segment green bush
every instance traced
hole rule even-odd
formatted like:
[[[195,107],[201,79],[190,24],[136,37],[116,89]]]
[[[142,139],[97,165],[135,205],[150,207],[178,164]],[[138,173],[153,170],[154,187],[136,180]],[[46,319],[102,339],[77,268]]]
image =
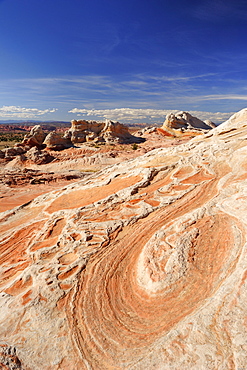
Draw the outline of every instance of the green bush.
[[[133,151],[134,150],[137,150],[138,148],[138,146],[135,142],[132,146]]]

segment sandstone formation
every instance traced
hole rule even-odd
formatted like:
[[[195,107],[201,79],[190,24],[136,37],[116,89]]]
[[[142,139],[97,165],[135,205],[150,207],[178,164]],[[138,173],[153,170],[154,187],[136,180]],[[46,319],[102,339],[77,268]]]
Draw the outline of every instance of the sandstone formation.
[[[104,122],[91,121],[79,120],[80,121],[73,120],[71,123],[71,127],[68,131],[71,136],[71,140],[73,144],[77,143],[81,143],[93,141],[95,142],[118,143],[129,143],[142,142],[142,139],[134,136],[129,133],[128,127],[118,122],[114,122],[107,120]]]
[[[21,144],[18,144],[19,147],[25,146],[41,148],[43,146],[50,150],[62,150],[70,147],[74,144],[89,142],[99,143],[100,142],[111,144],[126,143],[139,143],[144,141],[142,138],[133,136],[129,132],[128,127],[118,122],[114,122],[107,120],[104,122],[91,121],[79,120],[80,121],[73,120],[71,123],[71,128],[65,132],[62,137],[58,132],[54,131],[50,132],[47,136],[43,131],[40,125],[34,126],[28,135],[25,136]],[[2,155],[0,152],[0,159]]]
[[[204,132],[216,127],[214,123],[210,121],[204,122],[188,113],[183,111],[175,114],[173,113],[168,114],[164,123],[162,127],[157,130],[162,134],[162,133],[166,136],[181,136],[181,134],[185,134],[195,136],[199,134],[203,134]]]
[[[71,136],[66,134],[63,136],[59,135],[57,132],[53,131],[54,132],[50,132],[46,137],[44,141],[44,143],[47,149],[52,150],[62,150],[70,147],[73,145],[71,141]]]
[[[20,170],[14,169],[7,169],[0,171],[0,184],[3,184],[11,186],[21,185],[22,186],[26,184],[37,184],[55,182],[59,180],[70,181],[68,180],[82,179],[86,174],[79,171],[69,171],[60,173],[48,172],[44,172],[37,170],[33,170],[24,168],[23,170],[19,169]]]
[[[48,163],[50,162],[55,158],[52,156],[48,153],[44,151],[39,150],[37,147],[33,147],[23,155],[21,159],[24,161],[28,161],[38,165]]]
[[[3,159],[3,158],[7,160],[11,160],[15,157],[24,153],[28,150],[30,150],[30,147],[25,148],[25,149],[22,147],[15,147],[11,148],[5,148],[0,151],[0,158]]]
[[[247,216],[247,109],[235,115],[224,124],[180,146],[153,150],[140,157],[107,168],[80,181],[40,196],[32,201],[1,214],[1,255],[0,336],[1,340],[0,361],[9,369],[6,358],[13,356],[19,367],[28,370],[130,369],[134,370],[159,369],[182,369],[205,370],[245,369],[247,361],[247,304]]]
[[[36,198],[38,196],[54,190],[63,188],[65,186],[88,176],[89,172],[73,171],[53,172],[45,172],[41,170],[21,169],[17,170],[16,168],[6,168],[0,171],[0,212],[6,211],[29,202]]]
[[[30,201],[40,195],[64,186],[71,182],[89,175],[103,169],[107,166],[122,162],[129,159],[133,159],[148,152],[156,148],[161,148],[175,146],[188,141],[188,138],[170,140],[165,138],[155,132],[142,134],[146,140],[138,145],[128,144],[123,145],[119,144],[89,145],[85,145],[81,144],[80,147],[71,147],[60,151],[49,150],[49,152],[35,148],[21,147],[28,151],[23,154],[6,158],[0,159],[0,212],[10,209]]]
[[[52,155],[47,152],[43,150],[39,150],[36,146],[30,148],[29,146],[21,147],[22,146],[18,147],[8,148],[2,150],[0,154],[0,158],[4,161],[2,162],[8,163],[9,161],[9,165],[13,167],[17,166],[18,167],[23,165],[23,163],[27,164],[27,162],[30,163],[39,165],[41,164],[45,164],[51,162],[54,158]]]
[[[32,147],[36,146],[36,147],[40,148],[42,145],[46,135],[40,125],[36,125],[31,129],[30,133],[26,134],[23,140],[22,144],[25,145]]]
[[[105,141],[109,143],[113,142],[122,143],[133,143],[142,142],[143,140],[134,136],[129,133],[128,127],[118,122],[113,122],[109,120],[106,120],[104,127],[99,136]]]
[[[71,123],[71,128],[68,130],[70,134],[72,143],[82,143],[96,138],[102,130],[104,126],[103,122],[90,121],[82,120],[72,120]]]
[[[216,124],[214,123],[210,120],[206,119],[208,120],[206,120],[203,122],[207,124],[206,125],[212,128],[216,128],[218,126],[214,125]]]

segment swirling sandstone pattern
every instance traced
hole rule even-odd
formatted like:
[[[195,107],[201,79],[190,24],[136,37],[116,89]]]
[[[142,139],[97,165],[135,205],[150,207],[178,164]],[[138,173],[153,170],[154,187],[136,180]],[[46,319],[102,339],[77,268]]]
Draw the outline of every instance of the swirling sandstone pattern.
[[[110,167],[91,177],[42,196],[27,204],[1,214],[1,311],[0,328],[1,340],[10,348],[15,347],[20,362],[25,369],[237,369],[246,367],[247,357],[246,283],[247,273],[246,248],[247,170],[246,153],[247,115],[245,109],[225,124],[206,135],[175,148],[157,149],[139,158]]]

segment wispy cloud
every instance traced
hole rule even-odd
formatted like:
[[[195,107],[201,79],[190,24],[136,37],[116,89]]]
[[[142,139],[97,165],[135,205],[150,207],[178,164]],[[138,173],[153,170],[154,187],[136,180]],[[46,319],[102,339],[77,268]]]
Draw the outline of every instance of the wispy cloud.
[[[56,108],[42,110],[35,108],[26,108],[18,106],[2,106],[0,109],[0,117],[5,118],[31,119],[39,117],[47,114],[56,112]]]
[[[5,108],[0,108],[0,117],[33,118],[41,115],[48,119],[47,115],[56,111],[45,108],[51,106],[59,109],[59,114],[55,115],[61,119],[69,119],[72,113],[94,118],[97,117],[129,122],[133,120],[146,122],[146,117],[153,121],[162,122],[168,112],[182,110],[191,111],[210,112],[220,111],[225,112],[241,110],[247,99],[246,90],[246,81],[233,78],[229,81],[225,76],[214,73],[173,75],[140,73],[120,76],[106,76],[100,75],[74,76],[43,78],[10,79],[2,80],[0,86],[0,96]],[[211,117],[206,119],[214,120],[214,113],[210,113]],[[218,116],[216,122],[223,121]],[[21,108],[26,106],[30,108]],[[14,109],[7,107],[16,107]]]
[[[149,109],[133,109],[129,108],[109,109],[84,109],[74,108],[67,113],[75,114],[79,117],[90,119],[109,119],[115,121],[126,122],[133,122],[162,123],[165,119],[166,115],[170,113],[175,113],[179,110],[171,110]],[[213,113],[214,112],[193,111],[189,111],[192,115],[204,120],[208,119],[216,123],[222,122],[228,119],[234,112],[230,112],[226,113],[219,112]]]
[[[203,121],[208,120],[210,120],[215,123],[221,123],[225,121],[230,118],[230,116],[237,112],[215,112],[197,111],[190,111],[190,115],[191,114],[196,117],[197,117]]]
[[[219,95],[214,94],[216,95],[211,95],[199,96],[198,95],[197,100],[240,100],[244,101],[247,100],[247,95],[227,94],[217,94]]]
[[[187,82],[195,80],[200,80],[213,77],[217,75],[217,73],[207,73],[203,74],[195,75],[190,75],[182,76],[184,75],[164,76],[165,75],[159,76],[151,75],[150,74],[149,79],[155,80],[153,81],[177,82],[181,81],[182,82]],[[143,75],[143,79],[145,76],[146,75]]]
[[[14,79],[2,80],[0,90],[3,94],[15,90],[15,94],[35,94],[39,100],[41,96],[47,95],[58,96],[58,95],[69,96],[77,94],[94,94],[113,95],[126,93],[129,94],[135,93],[137,97],[144,95],[155,95],[160,94],[165,91],[171,93],[177,94],[176,87],[180,86],[185,91],[191,90],[191,83],[196,81],[201,82],[202,80],[215,78],[215,74],[211,73],[196,75],[158,75],[140,74],[128,74],[112,77],[102,75],[74,76],[46,78],[36,78]]]
[[[74,108],[67,113],[77,114],[77,116],[97,117],[103,119],[110,119],[116,121],[132,121],[130,122],[136,121],[140,122],[143,120],[147,120],[151,119],[162,120],[168,113],[173,112],[175,113],[177,111],[166,110],[144,109],[119,108],[113,109],[82,109]]]

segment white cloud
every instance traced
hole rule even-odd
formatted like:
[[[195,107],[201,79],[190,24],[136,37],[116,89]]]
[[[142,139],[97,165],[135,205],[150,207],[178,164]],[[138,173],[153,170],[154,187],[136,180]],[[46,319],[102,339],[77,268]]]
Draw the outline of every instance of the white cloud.
[[[90,119],[109,119],[115,121],[130,123],[140,122],[155,123],[162,123],[165,119],[166,115],[170,113],[175,113],[179,110],[172,110],[150,109],[135,109],[127,108],[105,109],[83,109],[75,108],[67,112],[75,114],[79,117]],[[202,120],[208,119],[216,123],[222,122],[228,119],[234,112],[229,112],[225,113],[219,112],[189,111],[190,114],[197,117]]]
[[[225,121],[230,118],[230,116],[237,112],[215,112],[197,111],[190,111],[188,112],[194,116],[195,116],[203,121],[208,120],[210,120],[215,123],[221,123]]]
[[[197,98],[198,102],[200,100],[244,100],[242,101],[247,100],[247,95],[240,95],[234,94],[236,95],[230,94],[219,94],[217,95],[212,95],[198,96]]]
[[[215,74],[211,73],[191,75],[158,75],[139,73],[113,77],[100,75],[83,75],[46,78],[13,79],[1,80],[0,87],[0,93],[1,101],[10,105],[15,104],[39,106],[40,103],[60,107],[59,112],[66,111],[74,107],[97,108],[94,116],[104,118],[107,113],[106,109],[113,109],[117,107],[127,107],[132,106],[138,108],[154,107],[159,108],[162,116],[158,115],[157,119],[163,119],[168,110],[161,111],[165,108],[180,110],[184,110],[227,111],[234,111],[242,108],[247,99],[246,90],[246,80],[227,80],[224,74]],[[132,113],[125,111],[124,119],[128,122],[139,113],[137,118],[141,119],[141,112],[136,111]],[[115,120],[122,119],[119,112],[110,111],[107,118]],[[157,111],[152,115],[154,120],[157,115]],[[150,118],[150,113],[144,112],[143,116],[148,115]],[[101,108],[104,112],[100,115]],[[217,87],[223,85],[222,89]],[[220,92],[215,95],[215,91]]]
[[[166,110],[144,109],[119,108],[113,109],[81,109],[75,108],[71,110],[70,109],[69,113],[79,114],[83,116],[92,117],[98,117],[104,119],[110,119],[114,121],[128,121],[126,122],[133,121],[144,122],[148,119],[157,120],[163,120],[166,115],[171,112],[178,112],[176,111]]]
[[[0,117],[7,118],[26,119],[31,119],[39,117],[49,113],[54,113],[58,109],[52,108],[54,109],[48,109],[42,110],[35,108],[26,108],[18,106],[2,106],[0,109]]]

